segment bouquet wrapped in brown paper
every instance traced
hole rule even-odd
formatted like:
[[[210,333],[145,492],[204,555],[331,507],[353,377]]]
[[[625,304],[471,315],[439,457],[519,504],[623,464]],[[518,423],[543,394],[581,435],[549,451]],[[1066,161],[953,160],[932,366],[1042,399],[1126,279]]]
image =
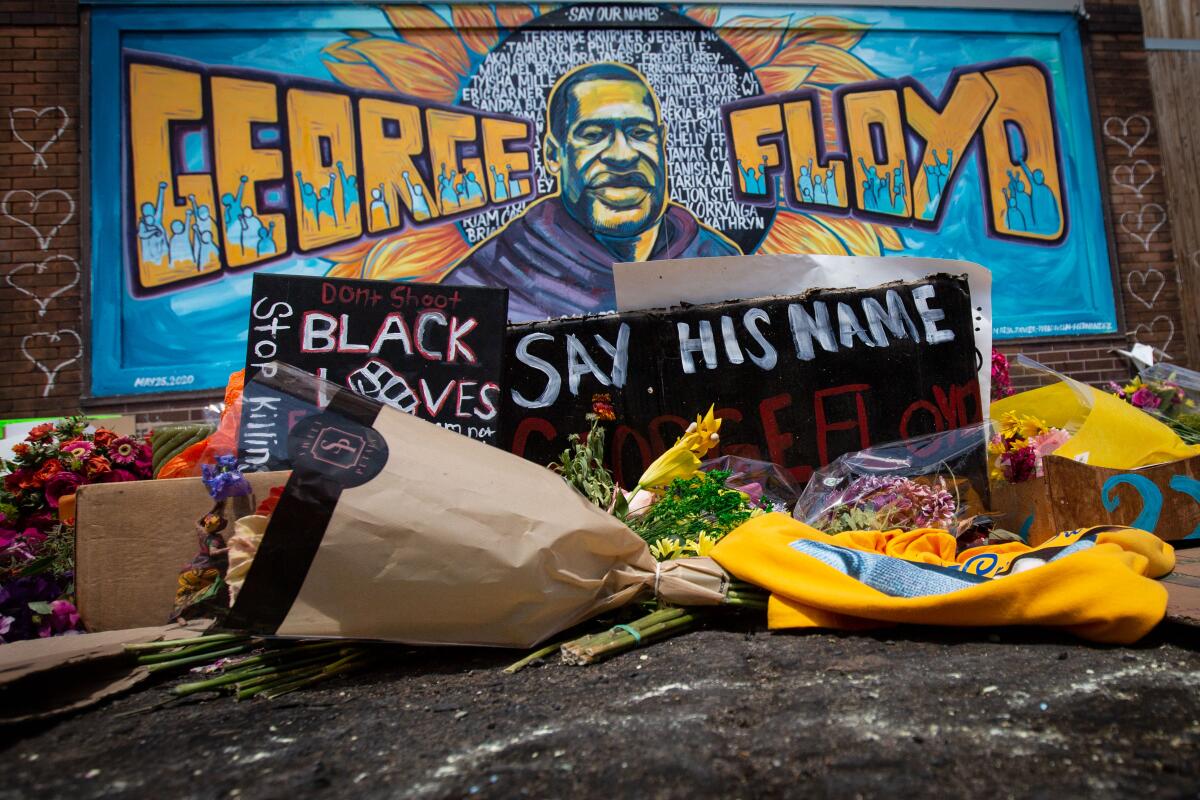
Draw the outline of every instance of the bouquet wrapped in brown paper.
[[[593,616],[645,597],[683,605],[716,605],[724,601],[728,577],[713,560],[700,558],[657,563],[643,540],[614,517],[588,502],[553,472],[508,453],[366,399],[285,365],[277,365],[272,377],[251,382],[246,398],[258,391],[279,401],[258,401],[257,409],[287,408],[292,419],[303,417],[287,435],[293,473],[271,517],[242,519],[230,548],[240,553],[230,578],[236,592],[227,627],[286,637],[338,637],[415,643],[530,647]]]

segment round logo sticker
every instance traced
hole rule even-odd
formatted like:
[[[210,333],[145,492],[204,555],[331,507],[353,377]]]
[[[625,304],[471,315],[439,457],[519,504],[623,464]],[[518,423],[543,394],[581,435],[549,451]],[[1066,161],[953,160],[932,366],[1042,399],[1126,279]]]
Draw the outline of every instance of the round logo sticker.
[[[289,438],[289,451],[294,469],[318,473],[347,488],[362,485],[377,476],[387,462],[388,448],[382,436],[372,428],[353,421],[339,414],[321,413],[304,419],[293,428]]]

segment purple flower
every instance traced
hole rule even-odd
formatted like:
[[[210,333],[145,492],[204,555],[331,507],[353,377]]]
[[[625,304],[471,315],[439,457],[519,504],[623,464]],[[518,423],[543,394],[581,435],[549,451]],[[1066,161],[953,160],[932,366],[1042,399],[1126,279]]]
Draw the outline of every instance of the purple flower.
[[[51,508],[58,508],[61,497],[74,493],[79,485],[83,483],[83,478],[75,472],[67,471],[61,471],[51,477],[44,488],[46,501]]]
[[[1162,399],[1156,394],[1149,389],[1143,386],[1136,391],[1132,396],[1131,401],[1134,406],[1138,408],[1143,408],[1156,409],[1161,405]]]
[[[236,464],[236,457],[230,456],[218,457],[218,465],[202,464],[202,479],[214,500],[222,500],[234,497],[250,495],[253,489],[242,473],[234,469],[226,471],[231,465]]]

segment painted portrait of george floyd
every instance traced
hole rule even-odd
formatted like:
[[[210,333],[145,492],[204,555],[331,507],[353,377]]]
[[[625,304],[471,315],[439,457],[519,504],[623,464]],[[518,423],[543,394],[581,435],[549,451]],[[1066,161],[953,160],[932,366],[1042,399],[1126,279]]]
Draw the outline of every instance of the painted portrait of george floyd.
[[[615,307],[611,265],[616,262],[732,255],[741,255],[741,249],[726,236],[700,222],[688,209],[670,200],[667,177],[666,132],[659,103],[646,78],[631,66],[615,63],[596,63],[579,67],[564,74],[552,88],[547,103],[543,153],[544,168],[557,180],[557,191],[539,200],[468,253],[444,280],[449,283],[507,287],[510,292],[509,318],[515,322],[551,316],[594,313]]]

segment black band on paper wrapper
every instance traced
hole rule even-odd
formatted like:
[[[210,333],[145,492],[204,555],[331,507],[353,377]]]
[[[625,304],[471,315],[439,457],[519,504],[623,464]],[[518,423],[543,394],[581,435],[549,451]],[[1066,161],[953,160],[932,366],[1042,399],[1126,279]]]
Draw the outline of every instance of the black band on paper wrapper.
[[[289,435],[288,447],[294,470],[272,515],[238,597],[223,626],[265,635],[274,634],[287,616],[304,583],[342,491],[366,483],[378,475],[388,460],[388,447],[382,436],[372,427],[381,407],[348,391],[338,390],[325,410],[298,423]]]

